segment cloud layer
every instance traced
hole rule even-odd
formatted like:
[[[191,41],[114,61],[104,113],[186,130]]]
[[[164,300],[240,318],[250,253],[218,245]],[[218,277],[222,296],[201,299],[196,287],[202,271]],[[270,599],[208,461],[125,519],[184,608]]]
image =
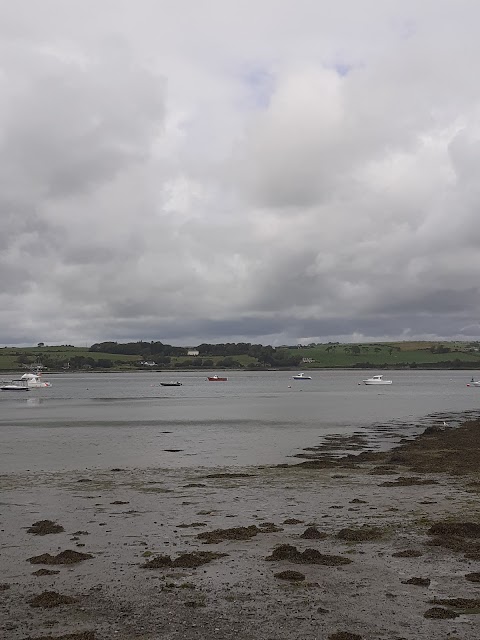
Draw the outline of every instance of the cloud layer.
[[[476,32],[480,11],[476,1],[341,1],[330,7],[311,0],[220,1],[80,0],[0,3],[0,344],[48,342],[78,344],[105,340],[157,339],[180,344],[242,340],[279,343],[302,341],[479,337],[480,187],[476,174],[480,159],[480,92],[476,78],[480,48]]]

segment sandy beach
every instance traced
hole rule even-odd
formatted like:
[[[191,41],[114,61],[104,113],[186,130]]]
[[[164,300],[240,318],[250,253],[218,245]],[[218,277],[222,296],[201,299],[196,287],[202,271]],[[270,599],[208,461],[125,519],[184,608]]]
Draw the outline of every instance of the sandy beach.
[[[1,531],[0,636],[6,640],[144,640],[165,639],[308,640],[439,639],[477,640],[480,635],[480,422],[472,420],[456,428],[431,427],[415,440],[403,442],[390,452],[349,453],[341,458],[331,457],[332,443],[307,449],[304,459],[287,465],[224,469],[112,469],[105,471],[6,474],[1,476],[0,527]],[[355,450],[355,436],[348,437],[342,446]]]

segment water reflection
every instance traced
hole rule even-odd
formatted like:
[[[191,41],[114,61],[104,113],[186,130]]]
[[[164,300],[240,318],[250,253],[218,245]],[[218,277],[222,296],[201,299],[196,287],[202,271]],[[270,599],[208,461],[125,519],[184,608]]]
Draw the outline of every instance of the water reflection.
[[[44,399],[39,397],[30,397],[26,399],[26,404],[30,406],[37,406],[41,405],[44,401]]]

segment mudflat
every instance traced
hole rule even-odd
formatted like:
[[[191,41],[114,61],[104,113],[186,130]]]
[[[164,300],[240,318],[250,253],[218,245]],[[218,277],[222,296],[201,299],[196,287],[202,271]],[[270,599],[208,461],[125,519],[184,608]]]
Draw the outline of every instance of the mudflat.
[[[388,451],[334,456],[329,445],[309,448],[300,464],[232,469],[121,469],[59,473],[14,473],[0,476],[1,581],[0,588],[0,636],[8,640],[197,640],[201,639],[238,640],[401,640],[478,640],[480,633],[480,421],[470,420],[457,427],[428,427],[423,434]]]

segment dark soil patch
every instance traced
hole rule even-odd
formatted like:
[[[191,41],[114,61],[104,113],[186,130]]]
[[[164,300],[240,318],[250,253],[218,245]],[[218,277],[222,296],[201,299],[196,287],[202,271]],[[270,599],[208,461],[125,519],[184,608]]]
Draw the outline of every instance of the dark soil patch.
[[[304,522],[295,518],[289,518],[285,520],[284,520],[282,524],[289,525],[291,525],[300,524]]]
[[[449,619],[458,618],[459,614],[451,610],[440,607],[434,607],[427,610],[424,614],[424,618],[439,619]]]
[[[2,583],[1,585],[0,583],[0,592],[5,591],[9,589],[10,589],[10,584],[6,583]]]
[[[377,540],[383,537],[384,531],[377,527],[363,526],[359,528],[344,528],[338,532],[337,537],[343,540],[350,541],[359,542]]]
[[[327,566],[337,566],[349,564],[353,561],[342,556],[324,555],[314,549],[308,548],[301,552],[297,550],[297,548],[291,545],[285,544],[274,549],[271,555],[266,557],[265,560],[270,561],[277,561],[286,560],[298,564],[315,564]]]
[[[76,536],[83,535],[89,535],[89,533],[88,531],[84,531],[80,530],[73,533],[72,535]]]
[[[480,572],[471,572],[473,573],[466,574],[465,577],[466,580],[475,583],[480,583]]]
[[[171,452],[173,453],[182,452],[185,450],[181,449],[164,449],[165,452]]]
[[[27,529],[27,532],[37,535],[44,535],[51,534],[60,533],[64,531],[64,527],[50,520],[42,520],[34,523],[31,527]]]
[[[125,501],[117,500],[110,503],[112,505],[120,505],[129,504],[129,501]]]
[[[427,485],[438,484],[437,480],[429,479],[424,479],[417,477],[403,477],[403,476],[393,481],[387,481],[380,484],[379,486],[390,487],[403,487],[408,486]]]
[[[324,539],[329,536],[325,533],[320,531],[315,527],[311,526],[313,527],[309,527],[301,534],[300,538],[307,539]]]
[[[37,576],[46,576],[55,575],[60,573],[60,571],[56,570],[51,570],[42,568],[32,573],[32,575]]]
[[[402,584],[407,584],[419,586],[429,586],[431,582],[430,578],[413,577],[408,580],[404,581],[402,581]]]
[[[161,555],[154,558],[148,562],[139,567],[147,569],[166,568],[196,568],[219,558],[227,556],[229,554],[197,551],[195,552],[182,554],[173,561],[170,556]]]
[[[396,552],[392,554],[392,557],[403,558],[415,558],[420,557],[424,554],[420,551],[416,550],[405,550],[397,552]]]
[[[194,523],[186,524],[184,523],[177,525],[177,528],[198,528],[202,527],[207,526],[206,523],[202,522],[192,522]]]
[[[337,632],[328,636],[328,640],[362,640],[362,637],[358,634],[347,632]]]
[[[30,600],[29,603],[31,607],[49,608],[53,608],[58,606],[72,604],[76,602],[76,599],[70,596],[66,596],[53,591],[45,591]]]
[[[207,485],[200,483],[190,483],[185,485],[184,484],[184,488],[203,488],[207,486]]]
[[[279,579],[285,580],[296,581],[301,581],[305,580],[305,575],[299,572],[291,570],[288,570],[277,573],[276,572],[273,576]]]
[[[95,640],[95,631],[84,631],[80,632],[68,634],[64,634],[60,636],[52,636],[52,635],[36,637],[29,637],[25,640]]]
[[[351,499],[350,504],[367,504],[367,501],[360,499],[356,498],[352,500]]]
[[[67,565],[77,563],[95,557],[90,554],[83,553],[72,550],[65,550],[54,556],[48,553],[29,558],[27,559],[32,564],[45,564],[54,565],[63,564]]]

